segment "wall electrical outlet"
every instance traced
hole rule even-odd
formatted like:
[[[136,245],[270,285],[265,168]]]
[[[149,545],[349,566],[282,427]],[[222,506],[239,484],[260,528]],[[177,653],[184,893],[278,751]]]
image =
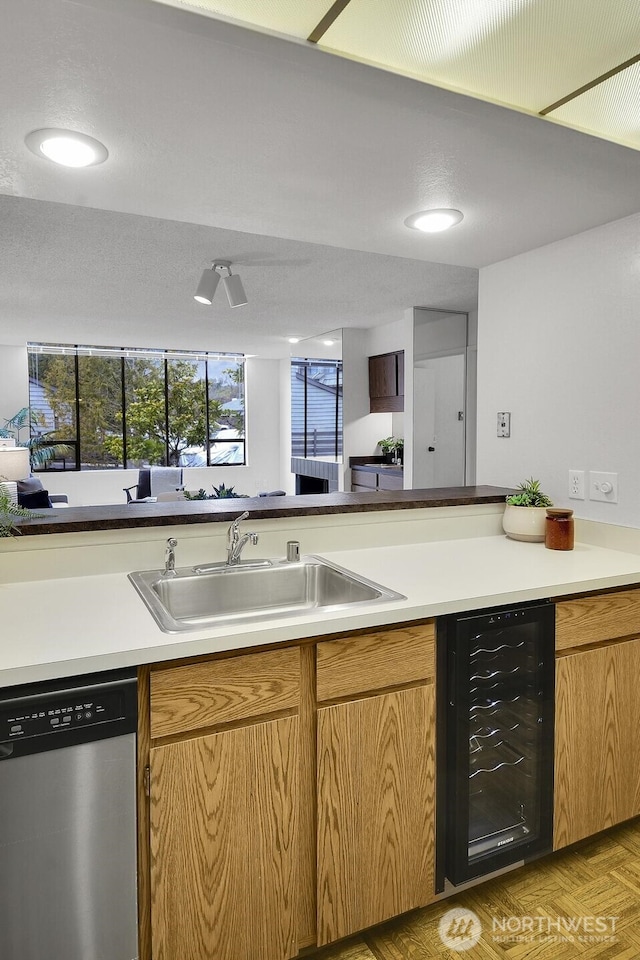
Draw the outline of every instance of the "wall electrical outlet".
[[[506,438],[510,437],[510,420],[511,416],[510,412],[497,412],[497,437],[501,437]]]
[[[618,474],[610,472],[599,472],[591,471],[589,475],[589,496],[591,500],[609,502],[614,503],[618,503]]]
[[[569,498],[584,500],[585,498],[585,472],[582,470],[569,470]]]

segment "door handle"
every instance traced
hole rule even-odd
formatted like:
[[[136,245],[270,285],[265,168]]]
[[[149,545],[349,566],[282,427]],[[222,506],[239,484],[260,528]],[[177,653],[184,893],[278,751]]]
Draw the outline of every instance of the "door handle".
[[[433,452],[435,451],[435,447],[433,446],[428,446],[428,452]]]

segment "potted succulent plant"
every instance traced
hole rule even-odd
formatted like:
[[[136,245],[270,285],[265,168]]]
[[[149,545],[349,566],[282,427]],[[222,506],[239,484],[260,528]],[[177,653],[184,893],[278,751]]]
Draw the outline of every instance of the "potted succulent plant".
[[[506,497],[506,504],[503,519],[503,528],[507,536],[512,539],[534,542],[543,542],[545,537],[546,508],[552,506],[552,500],[540,490],[540,481],[530,478],[519,485],[516,493]]]
[[[202,487],[197,492],[184,490],[185,499],[190,500],[227,499],[225,498],[244,498],[248,495],[236,493],[233,486],[226,487],[223,482],[219,487],[212,486],[214,492],[208,495]]]

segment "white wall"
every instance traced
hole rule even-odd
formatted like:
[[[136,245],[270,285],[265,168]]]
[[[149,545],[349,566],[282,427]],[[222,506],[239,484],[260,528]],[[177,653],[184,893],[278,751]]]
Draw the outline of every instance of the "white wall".
[[[638,425],[640,409],[640,215],[634,215],[480,270],[479,284],[477,482],[512,485],[533,474],[556,503],[574,508],[575,516],[640,528],[640,445]],[[568,470],[593,470],[618,472],[619,504],[568,499]],[[496,438],[496,412],[511,411],[511,438]]]
[[[29,404],[28,387],[28,368],[26,347],[0,345],[0,426],[21,409]],[[27,439],[26,431],[20,439]]]
[[[414,362],[421,359],[430,358],[458,353],[464,353],[467,342],[467,318],[465,313],[453,314],[449,312],[440,313],[420,308],[416,308],[414,312]]]
[[[369,414],[368,360],[369,352],[368,331],[364,329],[344,328],[343,336],[343,484],[341,488],[349,491],[351,487],[349,457],[375,455],[377,440],[391,433],[391,414]]]
[[[343,457],[345,490],[350,491],[350,471],[347,463],[350,456],[380,455],[377,441],[390,435],[405,436],[406,408],[404,413],[370,413],[368,360],[369,356],[400,350],[405,350],[405,405],[407,390],[407,373],[411,363],[412,310],[407,310],[403,318],[391,324],[366,329],[348,328],[343,329],[342,351],[344,376],[343,399]]]
[[[237,492],[255,496],[259,491],[283,488],[290,474],[290,464],[281,461],[281,374],[280,361],[248,358],[246,362],[246,409],[247,465],[223,467],[186,469],[184,473],[185,484],[188,489],[204,488],[210,494],[212,485],[233,486]],[[137,483],[138,470],[126,470],[47,472],[40,476],[49,493],[67,495],[71,506],[97,505],[124,502],[123,488]],[[15,413],[20,407],[28,404],[28,388],[26,347],[0,346],[0,422]],[[290,405],[288,391],[282,402],[286,406]],[[284,438],[289,449],[289,436],[288,432]]]

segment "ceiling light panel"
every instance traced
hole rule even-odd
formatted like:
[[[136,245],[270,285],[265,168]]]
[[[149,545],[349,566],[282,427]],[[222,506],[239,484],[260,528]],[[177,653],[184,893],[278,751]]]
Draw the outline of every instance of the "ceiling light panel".
[[[446,0],[352,0],[320,40],[319,47],[445,87],[537,113],[545,107],[640,52],[640,18],[638,3],[622,0]]]
[[[238,21],[250,27],[257,27],[305,40],[316,25],[325,15],[332,5],[332,0],[264,0],[155,0],[181,9],[188,9],[208,15]]]
[[[640,64],[636,63],[623,71],[582,94],[549,114],[549,118],[558,120],[566,124],[640,150]]]

